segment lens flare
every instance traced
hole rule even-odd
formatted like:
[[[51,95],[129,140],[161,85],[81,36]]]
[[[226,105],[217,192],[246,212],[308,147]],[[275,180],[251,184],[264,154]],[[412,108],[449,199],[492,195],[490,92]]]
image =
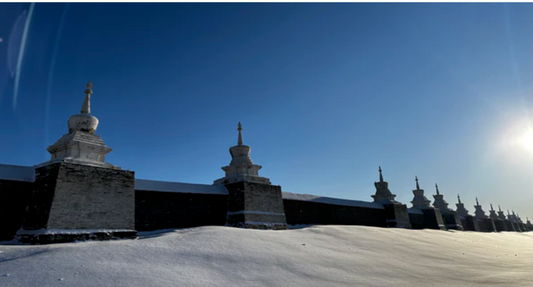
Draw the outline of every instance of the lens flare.
[[[30,6],[27,18],[26,18],[20,46],[20,50],[18,55],[16,68],[15,73],[14,93],[13,100],[13,110],[16,110],[18,97],[18,92],[20,79],[20,75],[22,66],[23,57],[26,45],[27,38],[29,27],[30,26],[35,3],[31,3]]]

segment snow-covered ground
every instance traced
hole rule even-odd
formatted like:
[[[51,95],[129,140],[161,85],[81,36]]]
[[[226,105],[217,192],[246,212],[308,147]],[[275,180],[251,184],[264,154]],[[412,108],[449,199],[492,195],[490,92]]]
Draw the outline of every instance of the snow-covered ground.
[[[533,233],[489,233],[391,229],[357,226],[316,226],[286,231],[247,230],[227,227],[205,227],[141,234],[141,239],[100,242],[87,242],[38,246],[0,245],[0,286],[307,286],[533,286]]]

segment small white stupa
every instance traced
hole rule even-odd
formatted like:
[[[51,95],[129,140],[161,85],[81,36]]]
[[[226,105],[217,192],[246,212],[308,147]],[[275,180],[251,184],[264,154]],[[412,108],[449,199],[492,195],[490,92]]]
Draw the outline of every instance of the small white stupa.
[[[395,200],[396,195],[391,192],[388,187],[388,182],[384,181],[383,179],[382,170],[380,166],[379,167],[379,182],[374,182],[375,187],[376,191],[375,195],[370,196],[374,199],[374,202],[378,202],[384,204],[398,204],[400,203]]]
[[[100,136],[94,134],[99,123],[98,119],[90,114],[90,97],[92,93],[92,83],[90,82],[86,85],[85,97],[80,114],[76,114],[71,116],[68,121],[68,133],[64,135],[46,150],[51,154],[51,160],[45,164],[55,163],[61,161],[108,168],[119,169],[121,168],[105,162],[105,155],[112,151],[111,147],[106,146]]]
[[[476,205],[474,206],[475,208],[475,217],[478,219],[486,219],[488,218],[478,201],[478,199],[476,196]]]
[[[270,180],[267,178],[259,176],[258,172],[262,167],[261,165],[257,165],[253,163],[249,155],[251,150],[250,146],[244,145],[242,138],[242,127],[240,121],[238,124],[238,145],[231,147],[229,150],[232,159],[229,165],[221,168],[225,171],[225,177],[213,181],[215,185],[232,183],[235,182],[244,181],[267,184],[271,184]]]
[[[499,204],[498,207],[499,208],[498,215],[498,219],[502,220],[506,220],[506,218],[505,213],[501,210],[501,206]]]
[[[431,208],[430,204],[430,200],[427,199],[424,194],[424,190],[420,188],[417,176],[415,176],[416,188],[413,192],[414,196],[413,200],[410,202],[414,205],[413,206],[412,208],[419,209],[429,209]]]
[[[468,212],[469,211],[465,208],[463,203],[462,203],[459,195],[457,195],[458,201],[457,205],[456,203],[457,208],[456,211],[458,215],[464,218],[465,217],[469,215]]]
[[[433,195],[434,199],[434,201],[433,206],[439,208],[442,214],[451,213],[454,211],[448,207],[449,204],[445,201],[442,194],[440,194],[439,190],[438,185],[439,184],[435,183],[436,193],[436,195]]]
[[[494,220],[498,220],[499,219],[497,213],[496,215],[496,211],[493,209],[493,205],[491,203],[490,205],[491,209],[489,210],[490,214],[489,217]]]

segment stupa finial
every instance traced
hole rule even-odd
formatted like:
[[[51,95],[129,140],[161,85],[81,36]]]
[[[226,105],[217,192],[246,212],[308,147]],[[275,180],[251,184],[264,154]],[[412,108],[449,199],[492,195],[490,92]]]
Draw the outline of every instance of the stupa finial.
[[[435,183],[436,190],[436,194],[439,195],[440,195],[438,187],[438,185],[439,184]]]
[[[499,206],[498,204],[499,212],[502,212],[500,204]]]
[[[91,81],[89,81],[84,92],[86,96],[85,97],[81,110],[81,113],[84,114],[90,114],[90,95],[93,94],[92,89],[93,86]]]
[[[461,204],[461,201],[459,193],[457,196],[458,200],[458,203]]]
[[[416,189],[419,190],[420,189],[418,179],[416,175],[415,175]]]
[[[385,181],[383,179],[382,170],[380,166],[379,167],[379,174],[380,182],[381,182]]]
[[[492,203],[490,205],[492,211],[494,211]]]
[[[476,196],[476,205],[479,205],[478,198]]]
[[[242,133],[242,126],[240,122],[238,124],[238,145],[243,145],[242,135],[241,131]]]

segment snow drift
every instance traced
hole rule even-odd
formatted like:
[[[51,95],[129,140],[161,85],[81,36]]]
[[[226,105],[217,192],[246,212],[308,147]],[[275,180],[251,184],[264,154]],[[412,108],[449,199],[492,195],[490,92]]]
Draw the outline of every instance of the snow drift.
[[[425,230],[390,229],[359,226],[316,226],[285,231],[251,230],[223,227],[206,227],[145,233],[137,240],[125,240],[101,242],[87,242],[38,246],[0,245],[0,286],[307,286],[524,286],[533,286],[533,277],[530,272],[533,261],[533,233],[489,233]]]

